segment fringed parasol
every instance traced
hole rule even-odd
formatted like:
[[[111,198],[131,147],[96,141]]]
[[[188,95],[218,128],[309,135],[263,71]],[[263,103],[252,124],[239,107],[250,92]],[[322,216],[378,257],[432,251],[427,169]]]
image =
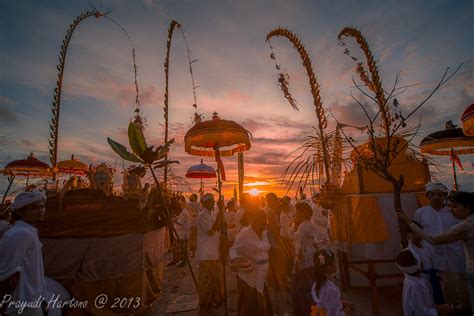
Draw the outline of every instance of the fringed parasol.
[[[215,111],[211,120],[203,121],[197,118],[194,126],[187,132],[184,139],[185,143],[185,151],[191,155],[215,157],[218,167],[218,173],[223,180],[226,180],[224,167],[220,156],[231,156],[235,153],[241,153],[250,149],[251,145],[250,140],[251,133],[238,124],[233,121],[221,119]]]
[[[31,154],[26,159],[18,160],[13,161],[6,165],[6,167],[1,171],[5,175],[25,176],[29,177],[31,176],[42,177],[47,177],[52,175],[49,165],[39,160],[35,157],[33,153],[29,153]]]
[[[202,194],[203,190],[203,183],[202,179],[205,178],[216,178],[216,172],[213,167],[207,165],[203,163],[203,161],[201,158],[201,163],[197,165],[192,166],[187,170],[186,177],[189,178],[201,179],[201,184],[200,191]]]
[[[70,174],[81,175],[81,176],[86,175],[89,170],[88,166],[75,157],[73,153],[70,160],[65,160],[58,162],[57,167],[60,173]]]
[[[8,177],[9,184],[4,195],[2,199],[2,206],[4,202],[7,195],[16,176],[27,176],[26,186],[24,187],[28,187],[30,177],[38,177],[43,178],[53,176],[49,165],[41,161],[34,157],[33,153],[30,153],[27,159],[17,160],[13,161],[6,165],[4,169],[0,169],[0,173]]]
[[[470,136],[474,136],[474,103],[473,103],[465,110],[461,116],[461,120],[463,124],[463,131],[465,135]]]
[[[207,165],[203,163],[203,161],[201,158],[201,163],[197,165],[192,166],[187,170],[186,177],[189,178],[216,178],[216,173],[213,167]]]
[[[420,143],[421,152],[433,155],[444,156],[451,156],[454,178],[454,187],[457,191],[456,163],[462,168],[460,161],[457,155],[470,154],[474,153],[474,136],[466,136],[461,128],[457,128],[451,121],[447,121],[445,130],[435,132],[425,137]]]
[[[249,150],[251,146],[250,139],[250,133],[240,125],[233,121],[220,119],[215,111],[213,114],[212,120],[198,122],[185,134],[185,151],[191,155],[215,157],[215,148],[218,147],[220,156],[231,156],[236,153]]]

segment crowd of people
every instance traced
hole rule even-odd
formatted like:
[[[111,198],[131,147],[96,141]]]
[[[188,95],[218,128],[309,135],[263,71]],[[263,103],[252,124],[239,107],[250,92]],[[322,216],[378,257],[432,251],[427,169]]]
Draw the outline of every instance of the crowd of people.
[[[405,316],[420,315],[472,315],[472,306],[474,306],[474,193],[458,191],[449,193],[448,189],[441,183],[428,183],[425,187],[430,204],[418,209],[414,214],[413,219],[401,210],[397,211],[397,216],[409,225],[409,246],[400,252],[396,258],[396,262],[405,275],[403,289],[403,308]]]
[[[341,293],[333,279],[336,269],[336,258],[329,240],[328,210],[321,208],[321,196],[316,194],[308,201],[304,195],[295,203],[288,197],[269,193],[259,198],[244,194],[238,204],[233,198],[226,203],[208,192],[200,197],[193,193],[186,202],[184,197],[179,197],[172,217],[172,245],[173,259],[168,265],[185,266],[189,255],[199,260],[198,290],[200,315],[213,315],[225,301],[225,277],[224,262],[237,280],[238,300],[238,315],[314,315],[343,316],[353,314],[353,305],[341,299]],[[402,303],[404,316],[439,315],[472,315],[474,300],[474,194],[460,191],[451,192],[441,183],[428,183],[425,187],[429,205],[417,209],[413,215],[397,210],[397,218],[407,223],[409,245],[395,257],[396,264],[404,273]],[[69,295],[59,284],[44,275],[41,245],[35,225],[44,217],[46,195],[34,189],[17,195],[10,206],[13,225],[0,219],[0,293],[3,298],[6,293],[17,301],[33,302],[58,295],[67,300]],[[43,315],[47,308],[44,304],[22,308],[23,315]],[[2,304],[0,314],[13,315],[19,313],[19,306]],[[49,308],[48,315],[60,315],[62,311]]]
[[[248,194],[244,194],[239,204],[233,198],[225,204],[223,200],[216,200],[213,194],[208,193],[201,196],[199,204],[196,195],[191,195],[187,204],[183,199],[180,203],[180,210],[174,212],[173,227],[179,238],[174,237],[172,249],[173,259],[168,265],[184,266],[188,252],[199,261],[198,289],[199,293],[200,315],[210,315],[222,305],[224,300],[224,282],[223,259],[237,277],[238,299],[238,315],[309,315],[312,309],[318,308],[326,311],[327,315],[349,315],[352,305],[342,302],[339,289],[330,279],[336,271],[335,254],[328,248],[329,234],[328,211],[320,207],[320,194],[315,194],[309,201],[304,194],[295,204],[286,196],[279,199],[275,193],[269,193],[262,197],[252,197]],[[277,299],[270,300],[269,292]]]

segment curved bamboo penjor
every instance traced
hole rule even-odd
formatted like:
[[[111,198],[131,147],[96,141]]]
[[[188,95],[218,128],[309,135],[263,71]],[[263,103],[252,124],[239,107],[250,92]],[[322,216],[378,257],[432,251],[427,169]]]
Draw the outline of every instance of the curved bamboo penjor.
[[[311,61],[305,48],[301,41],[295,34],[288,30],[283,28],[278,28],[268,33],[266,37],[267,42],[274,36],[279,36],[286,37],[294,46],[300,55],[308,76],[316,114],[318,121],[318,131],[322,146],[323,160],[326,177],[326,184],[330,184],[329,161],[329,157],[327,148],[328,139],[325,130],[327,126],[327,119],[320,96],[319,85],[313,69]]]
[[[169,63],[171,43],[172,37],[175,27],[182,28],[181,24],[174,20],[170,24],[168,31],[167,48],[167,52],[165,61],[164,65],[165,71],[165,85],[164,108],[165,130],[165,144],[168,140],[168,115],[169,105],[168,100],[169,100],[168,96],[169,96],[168,92],[169,72]],[[164,172],[164,183],[167,184],[168,173],[168,169],[169,168],[165,167]],[[167,154],[165,158],[167,161]]]
[[[59,56],[59,64],[57,65],[58,73],[58,77],[54,91],[52,106],[52,117],[50,125],[50,133],[49,146],[50,160],[53,170],[57,165],[58,139],[59,125],[59,120],[61,100],[62,85],[65,66],[67,50],[74,31],[79,24],[84,20],[90,17],[94,17],[99,18],[108,14],[106,13],[102,13],[94,9],[94,10],[81,13],[70,25],[66,32],[66,34],[62,44]]]
[[[382,84],[374,58],[366,39],[359,30],[351,27],[344,27],[338,35],[338,38],[343,46],[346,44],[342,41],[342,37],[354,37],[359,45],[365,56],[370,75],[369,77],[364,67],[362,62],[358,62],[356,70],[360,78],[375,95],[378,106],[379,105],[382,116],[383,124],[386,134],[389,134],[391,121],[390,116],[390,112],[388,108]],[[349,56],[349,51],[346,47],[345,53]],[[351,58],[357,60],[356,56]]]

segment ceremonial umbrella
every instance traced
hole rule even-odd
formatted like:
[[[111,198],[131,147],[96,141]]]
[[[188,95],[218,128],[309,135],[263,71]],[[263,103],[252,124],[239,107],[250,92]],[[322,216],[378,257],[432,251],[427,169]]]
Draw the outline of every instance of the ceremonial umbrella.
[[[463,131],[465,135],[470,136],[474,136],[474,103],[473,103],[465,110],[461,116],[461,120],[463,124]]]
[[[71,155],[71,159],[67,160],[60,161],[57,163],[57,167],[60,173],[71,174],[82,175],[80,176],[86,175],[89,170],[88,166],[75,157],[74,155],[75,154]]]
[[[218,185],[219,195],[221,195],[221,179],[226,180],[224,167],[220,156],[231,156],[235,153],[241,153],[250,149],[251,145],[250,140],[250,132],[234,121],[221,119],[215,111],[211,120],[203,121],[197,119],[194,126],[187,132],[184,139],[185,143],[185,151],[191,155],[215,157],[218,166],[217,170],[218,176]]]
[[[27,176],[26,186],[27,188],[29,181],[29,177],[48,177],[52,175],[49,165],[35,158],[32,152],[27,158],[28,159],[16,160],[11,162],[6,165],[4,169],[0,170],[1,174],[8,176],[9,185],[3,197],[2,201],[2,205],[6,197],[15,177],[18,176]]]
[[[184,175],[188,178],[200,178],[201,180],[201,184],[200,191],[202,195],[203,187],[203,178],[216,178],[216,173],[213,167],[207,165],[203,163],[203,159],[201,159],[201,163],[197,165],[192,166],[188,169],[186,175]]]
[[[222,197],[221,186],[221,179],[226,180],[224,167],[220,156],[231,156],[235,153],[239,153],[239,185],[243,182],[243,176],[240,178],[240,174],[243,174],[243,152],[249,150],[251,146],[250,139],[250,132],[234,121],[221,119],[215,111],[211,120],[201,121],[200,115],[196,115],[195,124],[186,134],[184,139],[186,152],[192,155],[202,156],[215,157],[217,164],[217,172],[219,201]],[[224,237],[220,240],[225,242],[227,238],[225,235],[225,225],[223,225],[221,235]],[[225,305],[225,313],[227,316],[227,296],[225,291],[224,303]],[[221,258],[224,267],[224,281],[225,279],[225,264],[226,258]],[[226,288],[225,282],[223,287]]]
[[[469,154],[474,154],[474,136],[466,136],[461,128],[456,128],[451,121],[447,121],[445,130],[435,132],[425,137],[420,143],[421,152],[433,155],[446,156],[450,156],[451,158],[454,177],[454,189],[457,190],[456,162],[462,167],[459,159],[456,155]]]

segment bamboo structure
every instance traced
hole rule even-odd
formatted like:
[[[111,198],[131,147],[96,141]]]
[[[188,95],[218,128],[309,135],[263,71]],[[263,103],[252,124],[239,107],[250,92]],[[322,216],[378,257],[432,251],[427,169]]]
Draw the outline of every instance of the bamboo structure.
[[[59,125],[61,101],[62,87],[67,51],[73,34],[77,26],[86,19],[92,17],[99,18],[107,15],[107,13],[101,13],[95,9],[93,10],[81,13],[69,26],[64,37],[59,55],[59,63],[56,67],[58,71],[56,86],[54,89],[52,107],[51,109],[52,113],[52,118],[50,124],[50,133],[49,146],[50,160],[53,170],[57,167],[58,142],[59,132]]]
[[[318,128],[317,130],[319,138],[321,142],[322,155],[326,178],[325,184],[330,184],[330,169],[328,147],[328,139],[325,130],[327,126],[327,119],[320,95],[319,85],[309,56],[304,46],[299,38],[292,32],[283,28],[278,28],[273,30],[266,35],[266,40],[268,43],[270,39],[275,36],[285,37],[292,43],[299,54],[302,60],[307,73],[313,99],[313,103],[318,121]],[[292,104],[293,108],[294,104]]]
[[[346,45],[342,41],[342,37],[354,37],[359,45],[365,56],[370,75],[369,77],[364,67],[362,62],[358,62],[356,70],[360,78],[373,93],[374,93],[382,115],[382,123],[386,134],[389,134],[391,120],[390,113],[385,96],[375,59],[374,58],[366,39],[359,30],[351,27],[346,27],[341,30],[337,38],[341,41],[342,45]],[[344,53],[349,54],[349,50],[347,48]],[[354,56],[353,59],[358,60]]]
[[[165,73],[165,84],[164,107],[165,131],[165,144],[168,140],[169,120],[169,114],[168,116],[169,110],[169,64],[171,44],[172,37],[175,27],[182,28],[181,24],[174,20],[170,24],[168,30],[167,46],[167,50],[166,57],[164,65]],[[164,169],[164,184],[167,185],[168,175],[168,169],[167,165]],[[164,158],[167,160],[168,155]]]

